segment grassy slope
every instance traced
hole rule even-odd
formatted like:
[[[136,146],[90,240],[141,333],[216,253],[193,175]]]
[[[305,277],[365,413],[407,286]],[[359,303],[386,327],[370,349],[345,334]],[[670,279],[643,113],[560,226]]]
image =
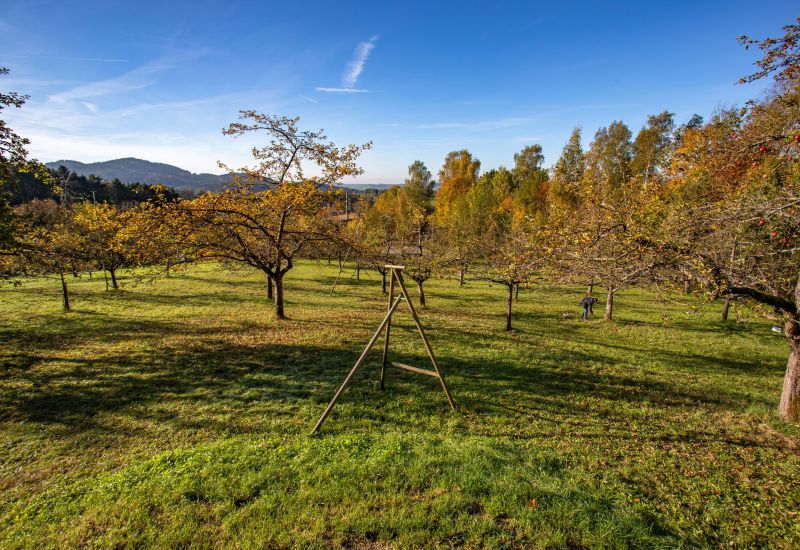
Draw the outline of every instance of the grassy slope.
[[[797,545],[800,540],[799,430],[779,424],[774,417],[786,356],[786,344],[763,323],[719,324],[716,310],[687,317],[685,305],[658,303],[653,296],[632,290],[617,297],[616,323],[560,318],[561,311],[577,313],[581,290],[536,288],[522,293],[512,333],[502,332],[503,289],[473,282],[462,290],[452,281],[430,281],[423,318],[460,410],[452,415],[434,379],[392,369],[385,393],[375,389],[379,351],[375,351],[316,438],[306,435],[381,318],[385,304],[376,279],[345,280],[335,297],[327,297],[336,270],[326,265],[307,263],[291,272],[287,287],[289,321],[277,322],[265,302],[261,277],[201,266],[175,277],[106,294],[100,279],[73,282],[74,313],[62,315],[55,282],[43,281],[0,291],[0,547],[99,545],[339,546],[381,547],[387,541],[400,546],[552,546]],[[407,315],[402,315],[393,342],[394,357],[411,364],[428,366]]]

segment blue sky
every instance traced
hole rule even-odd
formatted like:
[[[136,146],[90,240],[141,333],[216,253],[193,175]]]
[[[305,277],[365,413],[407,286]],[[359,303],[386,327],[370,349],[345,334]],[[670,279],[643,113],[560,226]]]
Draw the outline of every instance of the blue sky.
[[[31,140],[30,153],[44,162],[65,158],[88,162],[130,156],[177,165],[190,170],[217,172],[218,159],[233,167],[245,164],[256,140],[225,137],[220,132],[243,108],[299,117],[308,129],[325,128],[331,140],[341,144],[374,141],[374,148],[364,156],[362,183],[401,183],[411,162],[419,158],[436,173],[448,151],[467,147],[482,163],[483,170],[513,163],[513,154],[532,142],[543,145],[547,166],[555,162],[573,126],[583,126],[585,146],[598,128],[621,118],[636,132],[649,114],[670,109],[679,121],[760,95],[765,85],[736,86],[735,79],[749,72],[756,55],[735,43],[738,35],[774,36],[799,14],[796,1],[620,2],[323,2],[165,1],[153,2],[0,0],[0,65],[9,67],[13,74],[0,80],[0,87],[32,96],[23,110],[5,113],[11,127]]]

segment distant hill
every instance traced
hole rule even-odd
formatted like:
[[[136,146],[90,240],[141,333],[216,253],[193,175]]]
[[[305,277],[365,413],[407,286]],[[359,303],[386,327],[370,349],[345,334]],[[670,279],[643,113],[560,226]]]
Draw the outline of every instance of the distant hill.
[[[172,165],[147,161],[135,158],[124,158],[93,163],[84,163],[72,160],[61,160],[45,164],[49,167],[55,169],[62,165],[78,174],[87,175],[93,174],[103,179],[112,180],[116,178],[125,183],[137,182],[151,184],[161,184],[178,189],[211,190],[218,190],[231,181],[230,175],[218,175],[207,173],[196,174]]]
[[[55,169],[62,165],[72,171],[85,176],[93,174],[105,180],[112,180],[116,178],[125,183],[132,183],[137,182],[149,184],[161,184],[177,189],[185,189],[218,191],[231,181],[231,175],[219,175],[207,173],[193,173],[173,165],[148,161],[136,158],[131,157],[93,163],[85,163],[73,160],[62,160],[46,163],[47,167]],[[353,183],[342,186],[348,189],[359,192],[364,192],[371,189],[381,192],[392,186],[388,184],[367,184]]]
[[[394,185],[387,184],[368,184],[349,183],[341,186],[346,189],[360,192],[364,192],[368,190],[375,190],[379,192],[385,191]]]

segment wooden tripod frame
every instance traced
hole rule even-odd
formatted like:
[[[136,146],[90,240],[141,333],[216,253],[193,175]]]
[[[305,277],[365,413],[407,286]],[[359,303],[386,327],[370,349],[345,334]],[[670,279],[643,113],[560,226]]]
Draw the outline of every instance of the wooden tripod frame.
[[[383,356],[380,373],[380,390],[384,389],[385,372],[387,364],[405,370],[438,378],[452,410],[455,411],[455,404],[450,393],[443,374],[438,365],[434,354],[403,281],[402,274],[404,266],[386,265],[385,267],[391,271],[389,290],[388,311],[386,315],[364,350],[335,394],[311,432],[313,434],[317,433],[337,401],[348,385],[356,372],[379,337],[381,332],[385,329]],[[391,321],[393,315],[402,300],[407,303],[410,311],[428,354],[434,370],[420,368],[396,362],[388,362],[388,357]],[[396,280],[401,293],[395,298],[394,293],[394,286]]]

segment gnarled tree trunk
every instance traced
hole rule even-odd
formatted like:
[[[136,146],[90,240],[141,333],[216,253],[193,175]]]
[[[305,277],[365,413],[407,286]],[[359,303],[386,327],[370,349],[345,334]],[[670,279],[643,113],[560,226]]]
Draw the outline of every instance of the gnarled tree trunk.
[[[594,278],[592,277],[589,282],[588,286],[587,295],[591,296],[593,294]]]
[[[387,273],[386,270],[381,270],[383,271],[379,271],[381,275],[381,281],[382,293],[385,294],[387,293],[386,284]]]
[[[800,420],[800,317],[794,315],[790,319],[785,325],[784,332],[790,344],[790,352],[787,365],[778,412],[781,419],[787,421],[796,421]]]
[[[426,306],[425,296],[423,288],[423,282],[418,280],[415,282],[417,283],[419,296],[420,306]]]
[[[65,312],[69,312],[71,308],[70,307],[68,289],[65,277],[63,271],[59,271],[62,289],[63,309]]]
[[[730,304],[730,300],[726,299],[725,299],[723,303],[723,306],[721,314],[721,321],[727,321],[728,319],[729,310]]]
[[[609,287],[608,291],[605,312],[605,321],[612,321],[613,311],[614,289]]]
[[[110,274],[111,278],[112,284],[113,289],[118,289],[118,285],[116,277],[116,268],[109,268],[108,270]]]
[[[267,295],[267,299],[271,302],[274,298],[274,284],[272,279],[270,275],[268,273],[266,276]]]
[[[284,306],[283,277],[284,273],[281,273],[272,278],[274,283],[275,291],[275,297],[276,317],[279,319],[285,319]]]

